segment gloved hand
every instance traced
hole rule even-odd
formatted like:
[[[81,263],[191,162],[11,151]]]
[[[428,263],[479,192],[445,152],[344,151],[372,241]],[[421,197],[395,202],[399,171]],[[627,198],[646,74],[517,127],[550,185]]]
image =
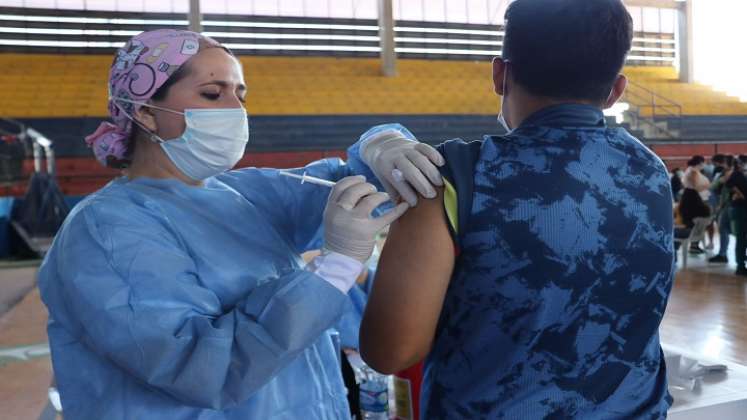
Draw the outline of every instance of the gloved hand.
[[[402,203],[386,214],[377,218],[371,218],[372,211],[382,204],[390,199],[388,194],[379,192],[374,185],[367,183],[364,176],[354,176],[341,179],[332,189],[324,214],[325,242],[324,248],[329,251],[345,255],[354,258],[363,263],[371,256],[375,246],[377,233],[403,215],[410,206],[406,203]]]
[[[372,170],[389,194],[393,201],[397,201],[400,197],[414,207],[417,203],[417,195],[413,188],[425,198],[436,198],[436,192],[434,186],[444,186],[443,181],[437,166],[443,166],[445,162],[439,152],[429,145],[412,140],[407,140],[398,130],[386,130],[375,135],[365,141],[361,148],[361,158]]]

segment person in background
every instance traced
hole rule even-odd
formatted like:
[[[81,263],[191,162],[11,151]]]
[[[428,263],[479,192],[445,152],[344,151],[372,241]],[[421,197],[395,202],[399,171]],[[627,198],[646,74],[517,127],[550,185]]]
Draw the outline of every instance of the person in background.
[[[603,109],[612,106],[625,91],[626,79],[621,72],[633,38],[633,22],[621,0],[515,0],[507,9],[503,56],[493,61],[493,83],[497,94],[502,96],[501,118],[509,133],[469,143],[457,139],[438,146],[447,163],[442,169],[445,184],[436,200],[423,200],[390,228],[360,332],[362,356],[373,368],[384,373],[397,372],[425,358],[421,419],[664,419],[673,401],[667,390],[666,368],[658,333],[674,277],[672,192],[666,166],[653,152],[623,129],[606,127]]]
[[[686,239],[690,236],[692,229],[685,226],[681,215],[679,211],[679,203],[673,208],[674,214],[674,228],[673,233],[675,239],[682,240]],[[674,241],[674,251],[675,249],[674,258],[675,262],[679,261],[678,260],[678,252],[681,246],[681,241]]]
[[[731,199],[729,208],[732,228],[731,230],[736,239],[735,250],[735,257],[737,268],[735,274],[739,276],[747,276],[747,269],[745,262],[747,251],[747,177],[744,173],[744,168],[747,163],[747,157],[740,156],[732,170],[723,175],[727,178],[725,184]]]
[[[678,167],[674,168],[670,176],[672,193],[673,197],[673,201],[675,202],[679,201],[683,187],[682,181],[683,171]]]
[[[680,211],[684,214],[688,214],[693,213],[698,214],[702,214],[702,209],[698,201],[702,202],[706,207],[711,194],[710,189],[710,182],[703,172],[705,165],[705,157],[697,155],[689,159],[683,178],[683,191],[681,201],[685,200],[685,205],[680,207]],[[691,243],[690,252],[694,254],[702,254],[706,252],[696,243]],[[713,245],[712,241],[713,235],[713,229],[711,227],[707,236],[711,240],[706,245],[706,249],[712,249]],[[689,197],[694,193],[700,195],[700,200],[697,200],[693,197]],[[688,196],[686,200],[685,199],[686,194]]]
[[[736,165],[737,163],[737,169],[747,174],[747,155],[739,155],[737,158]]]
[[[710,182],[703,172],[705,165],[705,157],[697,155],[691,158],[687,163],[687,167],[683,176],[683,185],[684,189],[690,189],[695,191],[700,194],[702,199],[707,202],[710,196],[709,186],[710,188]]]
[[[48,333],[55,376],[66,419],[165,419],[348,419],[349,411],[339,365],[339,347],[333,330],[349,299],[348,294],[375,248],[376,234],[418,201],[415,192],[435,198],[442,157],[433,149],[414,140],[412,134],[399,125],[376,126],[349,149],[347,165],[339,159],[322,160],[292,171],[336,182],[333,187],[304,184],[273,169],[231,169],[243,156],[250,133],[245,106],[247,90],[241,64],[226,47],[196,32],[166,29],[140,33],[118,50],[109,74],[109,111],[114,123],[104,122],[87,140],[100,163],[124,170],[124,174],[78,204],[66,220],[39,270],[39,288],[49,313]],[[321,232],[324,252],[305,265],[300,255]],[[406,200],[376,218],[371,215],[392,197]],[[391,194],[377,192],[374,173]],[[381,130],[399,132],[398,139],[380,137]]]
[[[725,161],[727,156],[719,153],[712,156],[711,161],[712,171],[712,175],[710,178],[711,182],[726,170]]]
[[[720,241],[718,254],[708,259],[709,263],[722,264],[728,263],[727,253],[729,248],[731,229],[731,210],[730,212],[731,194],[729,189],[725,187],[726,178],[725,175],[734,167],[735,161],[734,156],[724,155],[722,159],[717,159],[714,155],[714,162],[716,162],[716,175],[711,185],[712,196],[717,198],[714,207],[713,205],[715,215],[718,220],[719,242]]]
[[[715,211],[718,204],[718,195],[714,194],[712,186],[714,180],[718,178],[724,169],[724,160],[725,156],[722,154],[714,154],[703,170],[703,174],[707,177],[710,183],[708,197],[706,202],[715,216],[712,222],[706,229],[706,249],[710,251],[714,249],[714,239],[715,233],[718,228],[718,216]]]
[[[714,160],[713,162],[713,158],[717,156],[716,154],[709,159],[706,160],[701,170],[701,173],[711,182],[716,174],[716,166]]]
[[[689,229],[694,228],[694,219],[698,218],[709,217],[711,214],[711,209],[702,199],[698,193],[691,189],[685,189],[681,199],[677,206],[677,212],[683,225]]]
[[[680,216],[683,225],[688,229],[692,229],[694,226],[694,218],[710,217],[711,213],[711,209],[704,201],[698,192],[691,188],[685,188],[681,198],[677,205],[676,210]],[[691,243],[689,253],[699,255],[704,253],[703,249],[701,249],[698,243]]]

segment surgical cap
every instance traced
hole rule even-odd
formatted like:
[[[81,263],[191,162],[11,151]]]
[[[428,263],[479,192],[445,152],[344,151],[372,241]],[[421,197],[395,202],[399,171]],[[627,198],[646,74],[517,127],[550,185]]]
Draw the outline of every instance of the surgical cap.
[[[117,51],[110,70],[108,111],[113,123],[103,122],[94,133],[85,138],[86,143],[91,147],[97,160],[105,166],[111,161],[122,161],[126,156],[133,126],[131,117],[142,106],[128,101],[147,102],[184,63],[199,52],[201,40],[203,45],[220,46],[216,41],[191,31],[168,29],[159,29],[138,34]]]

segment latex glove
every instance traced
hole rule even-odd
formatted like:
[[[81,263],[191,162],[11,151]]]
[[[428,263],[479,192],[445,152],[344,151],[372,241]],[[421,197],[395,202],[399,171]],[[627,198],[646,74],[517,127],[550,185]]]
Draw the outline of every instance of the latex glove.
[[[443,180],[437,167],[444,165],[445,161],[439,152],[429,145],[405,138],[398,130],[386,130],[375,135],[365,141],[361,148],[361,157],[374,173],[395,202],[401,197],[412,206],[417,205],[417,196],[416,191],[426,198],[436,198],[436,193],[434,186],[443,186]]]
[[[377,218],[372,218],[371,214],[377,207],[390,199],[389,194],[378,192],[374,185],[367,183],[364,176],[355,176],[342,179],[332,189],[324,214],[325,242],[324,246],[327,251],[339,253],[354,258],[364,264],[372,254],[376,241],[376,234],[405,213],[410,206],[406,203],[402,203],[386,214]]]

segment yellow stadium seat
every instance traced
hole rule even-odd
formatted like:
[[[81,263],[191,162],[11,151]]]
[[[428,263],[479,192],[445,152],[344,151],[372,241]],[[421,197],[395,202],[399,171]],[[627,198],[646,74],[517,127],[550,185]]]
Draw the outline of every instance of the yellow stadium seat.
[[[379,59],[374,58],[280,57],[242,56],[241,61],[249,91],[247,108],[252,115],[391,114],[496,114],[500,105],[490,79],[491,67],[490,62],[422,60],[398,60],[398,76],[389,78],[380,75]],[[0,115],[13,117],[46,116],[76,117],[85,116],[106,117],[107,82],[111,55],[13,54],[0,54],[0,88],[5,94],[0,103]],[[684,115],[747,115],[747,105],[704,85],[678,83],[676,70],[671,67],[629,67],[624,70],[630,80],[680,104]],[[651,109],[642,108],[642,114],[651,114]]]

